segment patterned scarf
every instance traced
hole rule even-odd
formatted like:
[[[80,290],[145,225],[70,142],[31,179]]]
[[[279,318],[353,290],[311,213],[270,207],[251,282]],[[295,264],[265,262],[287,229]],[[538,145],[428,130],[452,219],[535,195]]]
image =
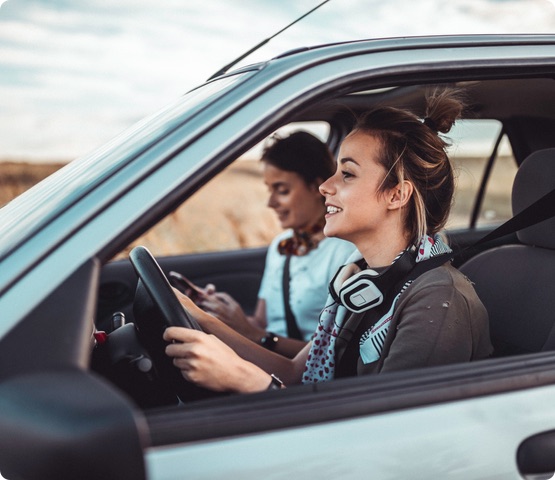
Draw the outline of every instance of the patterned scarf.
[[[307,254],[312,250],[316,248],[323,237],[322,233],[325,223],[325,219],[322,218],[320,221],[311,227],[305,230],[293,230],[293,236],[280,241],[278,245],[278,252],[282,255],[291,255],[302,256]]]
[[[312,338],[312,344],[307,359],[301,383],[312,383],[333,380],[335,372],[335,342],[341,331],[342,326],[347,316],[350,312],[344,307],[335,302],[330,295],[328,299],[328,304],[321,312],[318,327]],[[379,359],[389,327],[397,300],[411,283],[407,282],[393,301],[391,306],[385,314],[366,332],[362,336],[360,340],[360,352],[362,361],[367,364]],[[445,244],[439,235],[432,237],[424,236],[419,245],[416,263],[444,253],[451,252],[449,246]]]

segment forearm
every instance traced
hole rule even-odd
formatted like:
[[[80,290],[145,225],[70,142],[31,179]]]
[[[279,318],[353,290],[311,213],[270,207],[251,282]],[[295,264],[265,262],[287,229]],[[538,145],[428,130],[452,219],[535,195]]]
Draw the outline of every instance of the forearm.
[[[279,377],[286,384],[296,384],[300,383],[302,370],[299,365],[301,362],[304,369],[304,362],[298,355],[294,358],[288,358],[281,354],[269,350],[245,337],[214,317],[208,316],[202,320],[202,327],[205,332],[213,334],[233,349],[240,356],[244,359],[256,365],[269,374],[273,373]]]
[[[231,348],[215,336],[199,331],[181,327],[169,327],[164,332],[164,339],[168,344],[165,351],[186,380],[208,389],[223,392],[249,393],[267,390],[274,382],[269,374],[253,363],[249,362],[242,358]]]
[[[254,342],[274,352],[287,357],[288,358],[293,358],[303,349],[307,342],[287,337],[279,336],[272,332],[260,329],[256,336],[251,338]]]

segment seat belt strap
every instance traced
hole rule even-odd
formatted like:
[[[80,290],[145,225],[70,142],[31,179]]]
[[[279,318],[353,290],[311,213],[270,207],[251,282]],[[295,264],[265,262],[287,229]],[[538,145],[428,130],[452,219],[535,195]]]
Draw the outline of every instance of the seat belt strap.
[[[470,247],[464,248],[466,249],[475,247],[487,242],[518,231],[541,222],[555,216],[555,188],[510,219],[482,238]]]

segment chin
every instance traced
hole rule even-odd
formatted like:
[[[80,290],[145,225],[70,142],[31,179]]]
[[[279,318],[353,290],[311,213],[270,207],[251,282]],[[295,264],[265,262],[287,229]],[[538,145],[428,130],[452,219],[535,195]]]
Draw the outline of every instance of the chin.
[[[280,225],[283,230],[289,229],[293,229],[296,227],[292,226],[289,222],[280,222]]]
[[[323,228],[323,232],[326,237],[335,237],[337,236],[333,229],[328,227],[327,223]]]

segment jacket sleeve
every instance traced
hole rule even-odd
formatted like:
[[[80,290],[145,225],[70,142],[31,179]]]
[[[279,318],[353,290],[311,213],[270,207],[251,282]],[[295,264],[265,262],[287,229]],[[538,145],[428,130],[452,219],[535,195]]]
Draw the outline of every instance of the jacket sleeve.
[[[381,361],[380,371],[384,372],[461,362],[466,362],[472,359],[473,345],[473,339],[471,323],[471,310],[465,297],[451,285],[430,285],[425,288],[420,289],[411,296],[410,301],[403,302],[396,314],[397,320],[393,325],[392,340],[387,354]]]

